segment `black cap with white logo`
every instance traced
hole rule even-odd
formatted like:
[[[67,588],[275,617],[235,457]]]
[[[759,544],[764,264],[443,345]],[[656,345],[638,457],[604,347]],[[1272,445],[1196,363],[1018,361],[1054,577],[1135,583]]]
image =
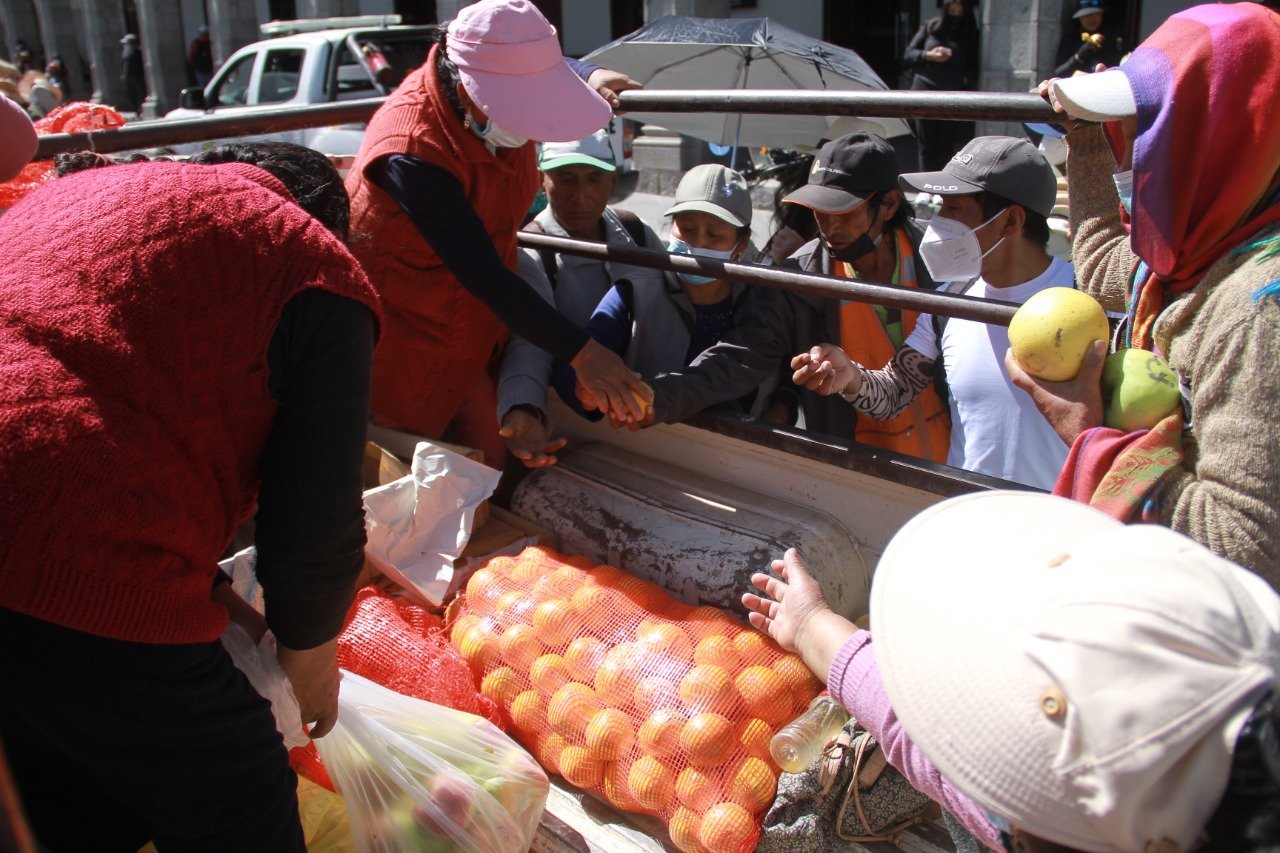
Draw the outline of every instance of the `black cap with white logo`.
[[[1057,177],[1046,158],[1025,139],[1001,136],[976,137],[953,157],[941,171],[904,174],[900,179],[901,186],[907,190],[942,195],[961,195],[990,192],[1047,217],[1054,207],[1057,193]]]
[[[855,132],[826,143],[817,153],[806,185],[786,196],[782,201],[803,205],[821,213],[840,214],[851,211],[875,192],[896,189],[898,185],[897,159],[893,147],[880,136],[864,132]]]

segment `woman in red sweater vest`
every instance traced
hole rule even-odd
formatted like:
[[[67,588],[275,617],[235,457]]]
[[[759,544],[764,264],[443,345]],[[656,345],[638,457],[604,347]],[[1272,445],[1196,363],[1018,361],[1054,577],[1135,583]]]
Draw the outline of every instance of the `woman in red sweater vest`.
[[[474,411],[476,396],[489,400],[478,423],[455,424],[454,440],[488,449],[496,466],[505,452],[494,416],[496,401],[491,368],[509,330],[575,366],[586,406],[612,412],[621,420],[642,420],[652,392],[615,356],[554,310],[516,274],[516,236],[537,190],[538,178],[533,141],[574,141],[606,125],[615,91],[640,85],[624,75],[580,63],[571,67],[561,55],[554,28],[528,0],[483,0],[462,10],[420,68],[410,74],[373,117],[346,183],[352,199],[353,249],[386,304],[387,326],[374,358],[372,410],[375,422],[439,438],[463,408]]]
[[[135,850],[152,839],[164,850],[304,850],[292,772],[269,706],[236,669],[219,640],[229,620],[216,563],[242,520],[257,506],[258,574],[280,659],[316,737],[336,720],[336,642],[363,560],[362,459],[368,408],[368,372],[380,319],[378,298],[347,248],[348,202],[341,180],[323,155],[281,142],[226,146],[201,155],[201,164],[147,163],[95,168],[49,182],[0,217],[0,241],[9,247],[0,277],[0,643],[0,732],[34,833],[51,850]]]

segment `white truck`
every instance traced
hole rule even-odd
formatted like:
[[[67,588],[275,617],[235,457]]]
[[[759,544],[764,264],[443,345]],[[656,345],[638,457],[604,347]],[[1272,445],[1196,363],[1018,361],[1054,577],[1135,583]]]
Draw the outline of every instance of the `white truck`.
[[[353,17],[277,21],[259,26],[265,39],[240,48],[220,67],[205,87],[183,89],[179,108],[166,113],[164,119],[185,119],[209,116],[252,115],[272,109],[384,97],[427,58],[437,27],[400,25],[400,15],[370,15]],[[302,144],[338,158],[357,154],[366,128],[361,122],[251,136],[237,136],[240,141],[270,139]],[[616,159],[625,171],[631,170],[632,124],[614,116],[608,125]],[[192,154],[211,142],[173,146],[178,154]]]

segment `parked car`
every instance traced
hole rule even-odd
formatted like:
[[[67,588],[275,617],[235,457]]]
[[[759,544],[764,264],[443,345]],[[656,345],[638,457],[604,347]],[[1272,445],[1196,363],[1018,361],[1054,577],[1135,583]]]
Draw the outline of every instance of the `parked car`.
[[[274,22],[262,25],[263,34],[275,36],[240,48],[223,64],[205,87],[182,90],[179,108],[166,114],[165,119],[251,114],[266,109],[326,103],[379,97],[392,92],[405,76],[424,62],[436,32],[432,26],[397,26],[398,16],[365,16],[354,18]],[[364,135],[364,123],[347,124],[239,138],[243,139],[274,139],[302,144],[332,155],[356,155]],[[193,153],[209,142],[176,147],[179,153]]]

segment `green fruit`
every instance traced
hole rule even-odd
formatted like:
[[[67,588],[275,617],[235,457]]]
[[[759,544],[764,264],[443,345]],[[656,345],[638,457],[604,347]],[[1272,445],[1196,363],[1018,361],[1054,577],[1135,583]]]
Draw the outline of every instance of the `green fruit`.
[[[1101,378],[1101,384],[1105,406],[1105,425],[1125,432],[1152,428],[1177,409],[1182,399],[1177,376],[1163,358],[1149,351],[1138,349],[1124,349],[1110,355],[1105,362]]]

